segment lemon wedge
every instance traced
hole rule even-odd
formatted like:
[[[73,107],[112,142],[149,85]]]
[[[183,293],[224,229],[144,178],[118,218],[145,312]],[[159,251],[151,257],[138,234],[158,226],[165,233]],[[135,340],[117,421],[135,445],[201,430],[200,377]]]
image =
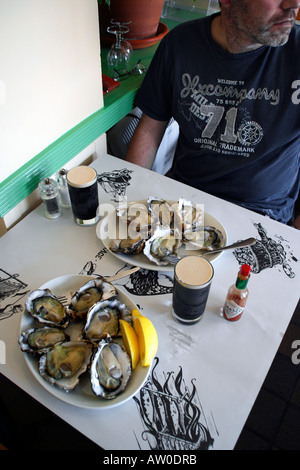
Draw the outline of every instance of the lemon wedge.
[[[142,316],[138,310],[137,309],[133,309],[131,313],[133,322],[134,322],[135,318],[139,316],[140,317]]]
[[[138,339],[134,329],[127,321],[120,319],[119,322],[121,335],[124,342],[125,347],[131,359],[131,365],[133,371],[135,369],[138,363],[140,358],[139,347]]]
[[[146,317],[141,315],[137,310],[133,310],[132,313],[133,323],[133,327],[136,333],[137,339],[138,339],[140,358],[142,366],[150,366],[153,359],[157,351],[158,347],[158,340],[157,333],[151,321]]]

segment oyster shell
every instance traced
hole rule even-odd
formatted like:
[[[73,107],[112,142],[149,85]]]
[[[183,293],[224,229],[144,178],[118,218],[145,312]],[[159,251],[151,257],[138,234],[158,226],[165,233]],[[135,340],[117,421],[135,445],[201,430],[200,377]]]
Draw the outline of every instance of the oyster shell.
[[[168,201],[151,196],[148,198],[147,203],[149,209],[149,213],[151,216],[151,220],[152,224],[157,225],[157,224],[169,227],[170,228],[173,226],[174,212],[171,205]]]
[[[89,366],[93,348],[92,344],[86,341],[70,341],[55,345],[53,349],[42,355],[39,361],[39,372],[42,377],[50,383],[59,387],[67,391],[73,390],[79,381],[79,376],[85,372]]]
[[[153,197],[149,197],[147,203],[149,208],[149,212],[152,216],[152,223],[168,227],[173,230],[177,230],[180,234],[187,230],[195,229],[203,224],[204,219],[203,214],[203,205],[195,204],[181,197],[177,202],[173,202]]]
[[[193,202],[187,200],[180,196],[175,212],[175,227],[182,233],[189,230],[195,230],[199,227],[203,227],[204,221],[204,213],[202,208],[203,206],[198,204],[194,204]]]
[[[25,305],[25,309],[32,317],[36,319],[41,323],[47,324],[47,325],[63,327],[64,328],[68,326],[69,322],[69,318],[66,310],[64,306],[50,290],[46,288],[47,289],[38,289],[31,292],[28,296]]]
[[[125,388],[131,375],[131,361],[126,351],[120,344],[113,342],[109,336],[100,342],[91,362],[90,374],[91,380],[91,386],[93,391],[96,395],[106,399],[112,399],[123,391]]]
[[[185,243],[189,245],[193,248],[203,249],[208,251],[222,247],[224,244],[224,237],[221,231],[214,227],[210,226],[206,226],[197,230],[187,231],[185,234]]]
[[[31,328],[21,334],[18,341],[22,351],[24,351],[33,354],[42,354],[53,348],[55,344],[69,340],[69,336],[65,332],[64,330],[59,328],[46,326],[41,328]]]
[[[108,335],[112,337],[118,336],[119,332],[119,319],[122,318],[132,324],[131,314],[127,306],[121,303],[117,299],[111,300],[107,300],[98,302],[90,308],[88,312],[85,327],[84,325],[83,336],[91,341],[99,341]]]
[[[148,229],[148,227],[151,223],[151,217],[149,213],[147,205],[140,202],[131,202],[129,205],[125,204],[120,204],[117,210],[117,215],[120,221],[124,222],[128,225],[133,223],[137,226],[139,226],[139,231],[146,229]]]
[[[129,238],[125,239],[121,239],[111,240],[110,246],[109,247],[111,251],[126,254],[132,255],[135,254],[139,254],[143,249],[145,245],[145,240],[143,237],[139,237],[135,239]]]
[[[158,265],[165,265],[169,264],[170,260],[177,256],[179,249],[181,245],[181,239],[180,235],[177,231],[173,231],[168,227],[158,227],[155,231],[153,236],[145,243],[144,253],[149,259],[149,260],[154,262]]]
[[[151,220],[146,205],[139,203],[132,203],[128,206],[122,207],[121,205],[117,211],[118,216],[117,220],[115,236],[111,239],[110,248],[112,251],[127,254],[137,254],[142,251],[144,245],[144,241],[149,237],[150,223]]]
[[[98,277],[98,278],[91,280],[86,283],[72,296],[70,304],[67,308],[68,314],[72,320],[76,321],[80,321],[84,320],[90,307],[94,305],[96,302],[110,298],[117,294],[117,290],[111,283],[107,282],[104,278]]]

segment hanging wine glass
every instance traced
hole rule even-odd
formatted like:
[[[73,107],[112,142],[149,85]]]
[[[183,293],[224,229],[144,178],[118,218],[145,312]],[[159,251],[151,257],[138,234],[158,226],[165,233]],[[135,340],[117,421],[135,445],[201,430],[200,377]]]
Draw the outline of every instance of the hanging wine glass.
[[[117,81],[121,76],[126,76],[130,69],[130,59],[131,53],[122,42],[122,35],[129,31],[128,27],[122,26],[111,26],[106,29],[110,34],[115,34],[116,38],[115,43],[111,47],[108,53],[107,57],[107,61],[108,67],[112,74],[112,78]]]
[[[207,16],[211,15],[212,14],[220,11],[220,6],[218,0],[209,0],[209,4],[207,10]]]
[[[112,25],[120,27],[119,28],[119,29],[123,27],[128,28],[129,28],[129,26],[128,25],[132,22],[130,21],[126,21],[116,18],[112,18],[110,21]],[[131,54],[133,49],[131,43],[124,39],[123,34],[124,34],[130,30],[128,29],[126,30],[128,31],[121,31],[121,35],[120,40],[121,46],[125,48]]]

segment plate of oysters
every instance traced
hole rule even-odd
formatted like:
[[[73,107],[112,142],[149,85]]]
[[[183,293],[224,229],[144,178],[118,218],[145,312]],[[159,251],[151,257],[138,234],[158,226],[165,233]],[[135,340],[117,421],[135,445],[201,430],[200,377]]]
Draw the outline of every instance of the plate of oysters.
[[[180,197],[178,201],[167,201],[153,196],[147,199],[133,202],[121,202],[117,208],[113,208],[101,221],[97,228],[97,235],[102,241],[105,247],[116,257],[127,263],[146,269],[160,271],[173,271],[174,265],[178,259],[188,255],[201,254],[212,262],[222,255],[222,252],[210,253],[210,251],[226,245],[227,241],[227,234],[225,229],[219,221],[203,210],[203,205],[197,204]]]
[[[28,367],[38,382],[50,393],[64,402],[83,408],[102,409],[112,408],[125,402],[135,395],[145,383],[151,368],[143,366],[139,362],[133,371],[131,367],[131,361],[120,334],[119,318],[132,324],[131,311],[138,308],[129,297],[111,283],[100,277],[81,275],[66,275],[51,280],[29,294],[26,300],[18,341]]]

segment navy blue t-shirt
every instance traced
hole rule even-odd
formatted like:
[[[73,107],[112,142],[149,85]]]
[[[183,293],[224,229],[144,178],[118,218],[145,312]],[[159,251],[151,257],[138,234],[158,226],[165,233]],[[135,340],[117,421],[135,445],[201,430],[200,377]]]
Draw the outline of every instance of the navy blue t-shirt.
[[[256,211],[260,211],[286,224],[291,218],[300,183],[299,163],[300,155],[300,27],[295,25],[285,46],[277,47],[261,47],[251,52],[240,54],[231,54],[219,47],[212,38],[210,32],[211,16],[179,25],[167,34],[160,44],[137,96],[136,103],[144,113],[157,120],[168,121],[172,116],[179,124],[180,132],[173,165],[170,176],[180,181],[209,193]]]

